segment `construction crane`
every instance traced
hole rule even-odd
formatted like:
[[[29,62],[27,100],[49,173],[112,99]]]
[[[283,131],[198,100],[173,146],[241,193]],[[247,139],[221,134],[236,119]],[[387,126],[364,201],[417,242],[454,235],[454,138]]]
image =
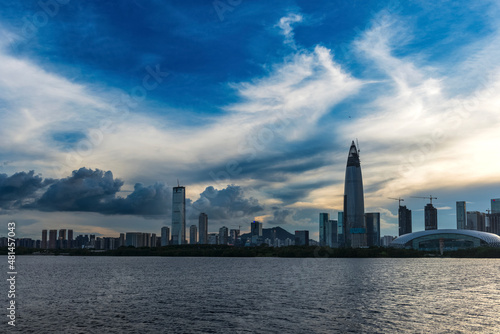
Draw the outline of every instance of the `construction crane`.
[[[401,202],[405,200],[404,199],[399,197],[400,198],[389,198],[387,199],[397,200],[399,204],[399,206],[401,206]]]
[[[432,195],[431,195],[428,197],[412,196],[410,197],[415,198],[420,198],[425,199],[429,198],[430,199],[430,203],[432,206],[432,201],[433,199],[437,199],[437,197],[432,197]]]

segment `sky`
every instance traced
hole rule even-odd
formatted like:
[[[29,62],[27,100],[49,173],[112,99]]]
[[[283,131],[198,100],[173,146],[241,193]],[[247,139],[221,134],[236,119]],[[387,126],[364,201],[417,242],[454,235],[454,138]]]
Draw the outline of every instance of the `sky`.
[[[467,200],[467,211],[487,211],[492,198],[500,198],[500,63],[500,4],[496,1],[377,1],[258,1],[230,0],[202,1],[0,1],[0,214],[2,222],[16,221],[17,236],[40,239],[42,229],[73,229],[75,234],[116,235],[132,231],[159,233],[162,226],[171,224],[172,186],[186,186],[187,227],[198,222],[199,212],[208,213],[210,233],[224,226],[248,231],[252,220],[262,221],[264,228],[280,226],[291,232],[306,229],[318,239],[319,213],[328,212],[334,220],[342,207],[346,161],[352,139],[359,142],[366,212],[381,212],[381,235],[397,235],[397,197],[413,212],[413,231],[424,230],[423,209],[428,200],[411,196],[435,196],[439,228],[456,228],[455,202]]]

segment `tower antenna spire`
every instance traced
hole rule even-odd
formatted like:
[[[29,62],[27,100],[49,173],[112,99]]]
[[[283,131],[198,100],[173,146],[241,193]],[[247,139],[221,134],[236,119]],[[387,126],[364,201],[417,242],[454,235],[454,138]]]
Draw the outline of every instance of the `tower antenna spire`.
[[[177,179],[178,187],[180,187],[179,179]]]

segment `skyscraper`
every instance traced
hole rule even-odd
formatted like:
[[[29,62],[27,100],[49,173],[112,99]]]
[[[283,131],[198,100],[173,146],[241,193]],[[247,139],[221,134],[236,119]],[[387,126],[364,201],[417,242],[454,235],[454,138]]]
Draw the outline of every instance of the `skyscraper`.
[[[203,213],[200,213],[199,218],[199,244],[208,244],[208,218],[207,214]]]
[[[500,198],[496,198],[498,199],[491,199],[491,213],[493,214],[500,213]]]
[[[345,229],[344,218],[343,220],[344,215],[342,211],[338,212],[338,220],[337,225],[338,223],[337,232],[337,238],[338,246],[341,247],[345,247],[345,238],[344,240],[345,233]]]
[[[230,241],[229,239],[230,244],[235,245],[238,241],[238,239],[240,234],[240,230],[238,229],[231,229],[230,232]]]
[[[59,236],[57,244],[57,248],[66,248],[66,229],[60,229],[59,232]]]
[[[325,230],[326,234],[326,246],[334,248],[338,248],[338,225],[337,220],[328,220]]]
[[[227,245],[228,243],[228,228],[224,226],[222,226],[219,230],[219,244],[223,245]]]
[[[407,207],[405,206],[399,206],[398,213],[399,232],[399,236],[410,233],[412,233],[412,219],[411,210],[407,209]]]
[[[364,213],[364,201],[362,177],[360,163],[359,152],[353,140],[348,155],[345,180],[344,203],[345,245],[348,247],[363,247],[367,246],[366,224]]]
[[[435,230],[438,228],[437,213],[437,209],[430,203],[428,203],[425,207],[424,211],[425,217],[425,230]]]
[[[319,216],[319,242],[320,246],[327,246],[327,232],[326,230],[329,219],[329,213],[320,213]]]
[[[260,244],[262,237],[262,223],[261,223],[257,221],[253,221],[251,224],[251,243],[254,244]]]
[[[376,212],[378,213],[367,213],[365,214],[366,218],[367,234],[367,246],[379,246],[380,244],[380,213]]]
[[[476,211],[471,211],[473,212],[467,212],[467,221],[465,229],[472,230],[482,231],[486,231],[485,220],[486,217],[485,213],[480,212]]]
[[[185,187],[181,186],[176,186],[178,187],[173,187],[172,212],[172,245],[181,245],[186,243],[185,234]]]
[[[68,229],[68,235],[67,244],[67,248],[72,248],[73,246],[73,231],[72,229]]]
[[[195,225],[191,225],[190,228],[190,244],[196,244],[197,242],[197,226]]]
[[[457,229],[466,229],[467,223],[466,203],[465,201],[457,201],[456,204],[456,213],[457,225]]]
[[[300,231],[295,231],[295,245],[300,246],[309,246],[309,231],[307,230],[302,230]]]
[[[161,246],[166,246],[169,244],[170,236],[170,230],[168,226],[163,226],[161,229]]]
[[[51,249],[56,249],[57,245],[57,230],[49,230],[49,243],[48,248]]]
[[[47,230],[45,229],[46,230],[42,230],[42,235],[41,248],[43,249],[47,249]]]

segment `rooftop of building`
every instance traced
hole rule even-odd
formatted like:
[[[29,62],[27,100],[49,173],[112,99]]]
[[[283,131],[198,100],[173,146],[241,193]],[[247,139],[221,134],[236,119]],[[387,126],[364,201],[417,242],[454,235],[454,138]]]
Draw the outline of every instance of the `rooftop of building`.
[[[472,230],[454,229],[438,229],[436,230],[432,230],[420,231],[406,234],[394,239],[390,245],[394,247],[403,247],[409,242],[417,238],[435,235],[447,234],[451,236],[454,235],[462,235],[477,238],[483,241],[490,246],[496,247],[500,247],[500,236],[492,233],[485,232]]]

